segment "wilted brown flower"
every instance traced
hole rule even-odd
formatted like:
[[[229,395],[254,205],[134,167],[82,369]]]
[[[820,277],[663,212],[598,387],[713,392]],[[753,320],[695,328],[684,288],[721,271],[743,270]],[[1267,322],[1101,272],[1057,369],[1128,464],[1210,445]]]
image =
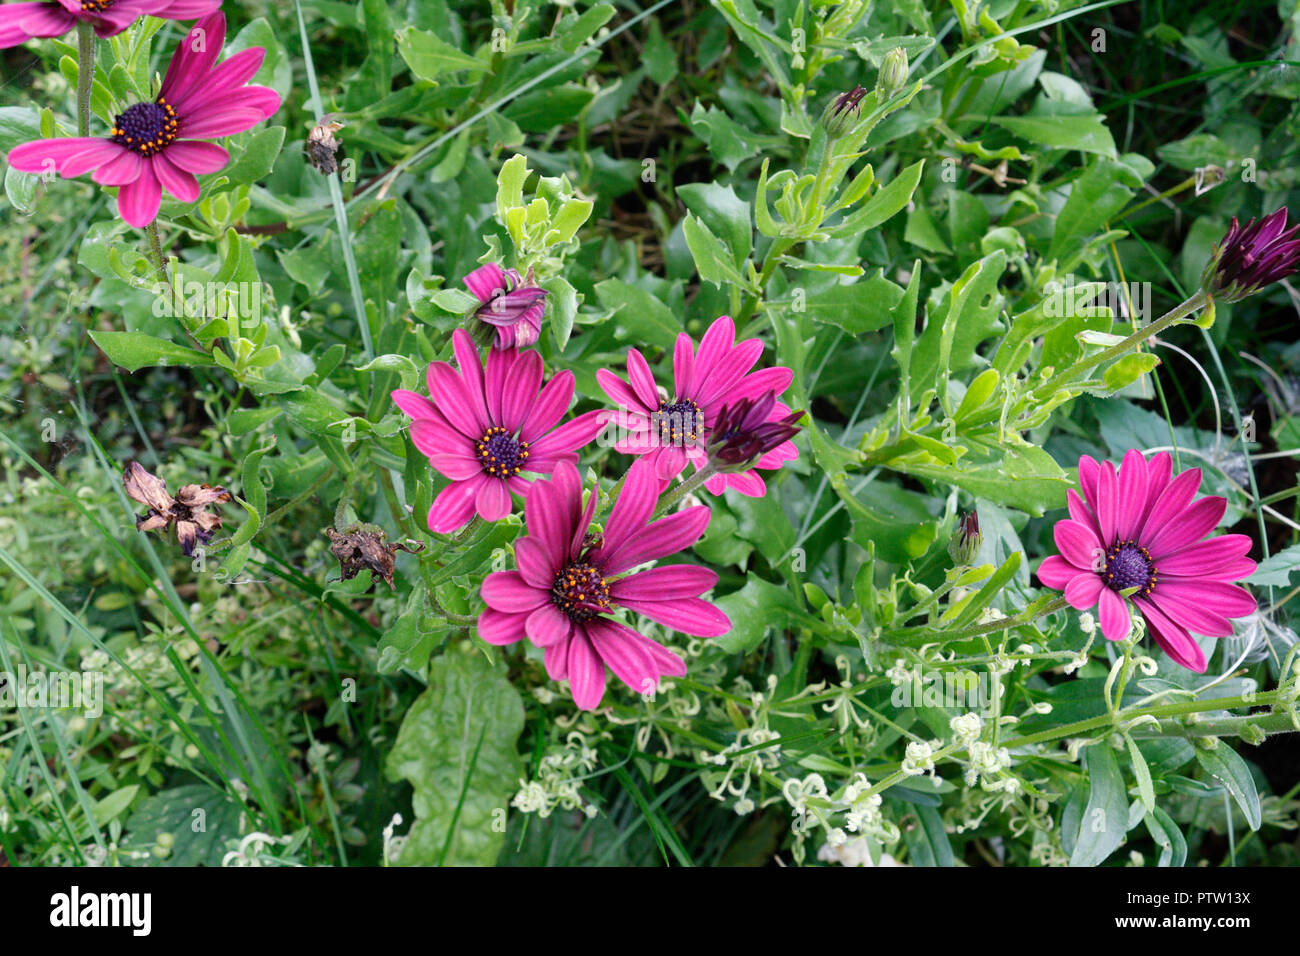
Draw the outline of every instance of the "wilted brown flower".
[[[338,169],[336,154],[341,144],[333,134],[342,128],[343,124],[334,120],[331,113],[321,119],[308,136],[304,144],[304,150],[310,163],[322,173],[328,175],[335,173]]]
[[[135,461],[129,461],[124,472],[123,480],[126,493],[133,500],[150,508],[145,515],[137,517],[137,529],[143,531],[165,529],[175,522],[179,542],[185,556],[193,556],[196,541],[206,543],[222,525],[221,515],[207,511],[209,505],[231,501],[231,494],[223,488],[202,484],[189,484],[182,487],[174,498],[166,491],[165,482],[150,473]]]
[[[362,569],[369,569],[374,577],[385,581],[395,591],[393,577],[396,550],[414,554],[425,550],[423,544],[414,549],[400,543],[391,545],[386,542],[386,533],[380,528],[367,524],[355,524],[339,532],[330,527],[322,531],[331,539],[331,553],[339,560],[342,580],[352,580]]]

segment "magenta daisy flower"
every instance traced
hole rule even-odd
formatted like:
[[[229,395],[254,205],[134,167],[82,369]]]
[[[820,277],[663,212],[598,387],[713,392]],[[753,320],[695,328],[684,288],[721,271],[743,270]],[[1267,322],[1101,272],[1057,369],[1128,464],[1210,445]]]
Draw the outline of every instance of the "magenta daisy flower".
[[[526,281],[514,269],[504,270],[494,263],[488,263],[468,274],[463,281],[470,292],[482,303],[474,312],[475,317],[494,329],[496,345],[505,348],[531,345],[539,339],[547,292],[534,284],[531,271]]]
[[[145,15],[174,20],[196,19],[220,9],[221,0],[41,0],[41,2],[19,2],[0,5],[0,48],[14,47],[30,39],[62,36],[75,28],[78,22],[90,23],[99,37],[109,37],[122,32],[139,18]]]
[[[559,462],[577,464],[576,450],[590,442],[602,429],[605,412],[593,410],[555,428],[570,405],[576,384],[572,372],[562,371],[542,387],[543,370],[540,355],[532,350],[490,349],[484,366],[467,331],[457,329],[452,337],[459,372],[446,362],[435,362],[428,368],[427,379],[431,400],[409,390],[394,390],[392,400],[413,419],[409,432],[416,447],[427,455],[433,468],[452,481],[435,499],[428,516],[428,525],[435,533],[450,533],[466,525],[476,513],[487,521],[498,521],[512,511],[511,492],[525,494],[532,482],[523,473],[550,474]]]
[[[758,399],[769,391],[778,395],[790,385],[794,373],[786,366],[750,371],[763,352],[763,341],[754,338],[735,344],[735,326],[727,315],[714,321],[702,339],[697,353],[688,334],[680,333],[673,353],[674,390],[662,400],[647,361],[637,349],[628,350],[628,383],[603,368],[597,372],[598,381],[608,396],[624,410],[611,418],[624,433],[614,445],[619,452],[652,458],[660,480],[673,479],[689,461],[698,471],[707,465],[711,434],[724,408],[747,399]],[[765,480],[752,471],[714,474],[704,483],[709,492],[720,495],[729,487],[752,498],[765,494]],[[753,467],[773,470],[799,455],[793,443],[786,439],[760,455]],[[768,422],[787,422],[792,410],[775,400],[768,411]]]
[[[699,596],[717,584],[716,572],[694,565],[670,565],[627,573],[630,569],[689,547],[703,535],[711,515],[707,506],[695,506],[650,522],[658,500],[659,481],[650,462],[638,461],[631,469],[601,534],[588,534],[599,494],[593,489],[584,510],[578,469],[566,462],[558,465],[551,480],[537,482],[524,500],[527,536],[515,542],[518,571],[493,572],[485,578],[481,592],[487,607],[478,620],[478,634],[490,644],[505,645],[527,638],[543,651],[546,671],[553,680],[568,680],[577,707],[591,711],[603,700],[607,667],[637,694],[652,691],[662,676],[684,676],[687,668],[680,657],[611,616],[619,606],[685,634],[709,637],[727,633],[731,621],[716,607]]]
[[[1079,611],[1098,605],[1101,630],[1109,640],[1122,640],[1130,634],[1131,619],[1126,599],[1139,610],[1156,642],[1180,665],[1203,674],[1208,662],[1191,633],[1223,638],[1234,633],[1230,620],[1256,612],[1256,601],[1245,589],[1230,583],[1253,574],[1256,564],[1246,556],[1252,541],[1247,535],[1230,534],[1202,540],[1223,518],[1227,500],[1213,495],[1193,501],[1201,481],[1200,469],[1190,469],[1171,479],[1172,463],[1168,453],[1159,453],[1149,461],[1137,450],[1128,451],[1118,472],[1109,461],[1100,464],[1086,455],[1079,460],[1079,476],[1084,498],[1070,490],[1067,495],[1070,518],[1057,523],[1053,533],[1061,555],[1047,558],[1036,573],[1046,586],[1063,590],[1067,601]]]
[[[184,202],[196,202],[201,192],[195,175],[217,172],[229,162],[229,152],[217,145],[199,140],[227,136],[247,130],[275,114],[281,102],[279,94],[266,87],[244,85],[256,74],[266,54],[262,48],[248,48],[215,66],[225,38],[225,17],[218,12],[199,21],[174,53],[156,101],[133,104],[116,118],[109,138],[83,137],[38,140],[15,147],[8,155],[9,164],[20,171],[36,173],[52,170],[69,179],[93,171],[92,179],[102,186],[119,187],[118,210],[125,222],[140,229],[156,219],[163,189]]]

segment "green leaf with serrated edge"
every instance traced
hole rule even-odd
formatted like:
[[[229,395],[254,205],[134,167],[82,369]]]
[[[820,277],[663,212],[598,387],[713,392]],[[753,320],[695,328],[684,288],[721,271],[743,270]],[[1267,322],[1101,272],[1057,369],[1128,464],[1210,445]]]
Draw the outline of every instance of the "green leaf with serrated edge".
[[[413,802],[416,817],[397,861],[402,865],[493,865],[504,843],[508,803],[526,767],[516,748],[525,721],[522,700],[505,675],[504,667],[491,665],[483,654],[469,646],[455,646],[430,663],[429,687],[408,709],[385,767],[389,780],[408,780],[414,789]]]
[[[463,52],[457,47],[441,39],[432,32],[409,27],[397,33],[398,52],[416,77],[427,82],[435,82],[444,75],[461,71],[482,72],[490,68],[486,62]]]
[[[664,348],[671,348],[682,328],[682,322],[669,307],[648,291],[618,279],[606,279],[594,285],[597,299],[603,307],[614,312],[613,320],[642,342],[648,342]]]
[[[714,640],[727,653],[747,653],[755,649],[772,628],[779,632],[789,627],[792,616],[799,612],[798,603],[788,589],[751,574],[743,588],[715,600],[716,605],[732,622],[732,629]]]
[[[678,186],[677,193],[689,210],[697,216],[731,251],[734,263],[738,266],[749,256],[752,248],[752,234],[751,211],[749,203],[737,197],[732,187],[719,185],[715,183],[695,183]]]
[[[1092,745],[1085,751],[1089,781],[1089,797],[1080,818],[1078,836],[1069,862],[1072,867],[1090,867],[1099,865],[1119,847],[1125,836],[1128,818],[1128,797],[1115,755],[1104,741]]]

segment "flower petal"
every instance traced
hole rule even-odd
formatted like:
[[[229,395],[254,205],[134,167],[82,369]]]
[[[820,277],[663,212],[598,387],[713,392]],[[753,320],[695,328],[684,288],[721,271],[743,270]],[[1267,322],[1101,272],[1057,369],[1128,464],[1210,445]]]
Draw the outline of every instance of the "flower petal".
[[[610,588],[611,597],[621,603],[631,600],[673,600],[680,597],[693,597],[702,594],[716,585],[719,576],[713,570],[693,565],[666,565],[642,571],[618,580]]]
[[[573,631],[574,626],[569,617],[548,600],[529,614],[526,624],[526,630],[530,639],[535,646],[543,648],[568,640]]]
[[[604,695],[606,680],[605,664],[582,628],[577,627],[568,643],[567,674],[574,703],[582,710],[594,710],[600,703]]]
[[[550,601],[549,592],[529,585],[517,571],[497,571],[486,575],[481,588],[481,596],[489,607],[504,612],[518,614],[532,611]]]
[[[431,506],[428,517],[428,525],[431,531],[442,534],[451,533],[458,530],[470,521],[475,512],[475,503],[479,485],[488,479],[483,474],[476,478],[460,481],[453,481],[441,491]]]
[[[1107,639],[1113,641],[1126,639],[1131,630],[1131,620],[1126,601],[1110,588],[1102,588],[1099,593],[1099,615],[1102,632]]]
[[[480,615],[477,625],[477,631],[480,637],[489,644],[504,645],[517,642],[525,637],[525,622],[528,616],[524,614],[505,613],[488,607]]]
[[[596,652],[605,665],[634,692],[640,694],[652,693],[657,686],[659,674],[654,658],[635,633],[627,634],[628,630],[607,619],[597,618],[585,623],[583,627]]]
[[[157,215],[161,200],[161,186],[151,167],[151,163],[145,162],[141,165],[139,177],[134,181],[122,186],[118,196],[118,207],[120,215],[128,224],[140,229],[153,222]]]

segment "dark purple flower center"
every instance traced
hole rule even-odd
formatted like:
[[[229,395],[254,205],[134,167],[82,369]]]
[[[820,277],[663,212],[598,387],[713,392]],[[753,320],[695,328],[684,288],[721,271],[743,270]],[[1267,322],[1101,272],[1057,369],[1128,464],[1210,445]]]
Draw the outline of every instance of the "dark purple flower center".
[[[1122,592],[1135,587],[1140,588],[1143,595],[1150,595],[1156,585],[1157,573],[1154,563],[1148,551],[1132,540],[1116,542],[1106,553],[1106,563],[1103,577],[1108,587],[1117,592]]]
[[[556,573],[551,592],[551,602],[575,622],[586,621],[610,609],[609,600],[610,593],[606,580],[595,566],[584,561],[579,561],[570,564]]]
[[[657,428],[660,445],[684,446],[696,446],[705,423],[702,411],[697,403],[691,400],[680,400],[671,404],[661,400],[658,410],[652,415],[652,426]]]
[[[101,13],[114,5],[117,0],[82,0],[80,7],[82,13],[89,14],[96,14]]]
[[[515,438],[504,427],[494,426],[475,444],[484,473],[504,479],[518,475],[527,463],[529,443]]]
[[[143,156],[156,155],[177,138],[179,123],[175,109],[160,96],[157,102],[142,102],[133,105],[115,118],[112,141]]]

